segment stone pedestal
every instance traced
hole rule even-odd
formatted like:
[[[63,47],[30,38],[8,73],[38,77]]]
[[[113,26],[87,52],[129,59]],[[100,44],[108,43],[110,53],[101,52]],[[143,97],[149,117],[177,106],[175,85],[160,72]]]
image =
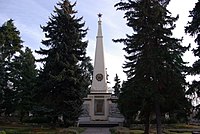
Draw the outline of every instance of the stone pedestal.
[[[88,97],[84,99],[83,110],[83,115],[82,113],[81,117],[85,117],[86,118],[90,117],[90,120],[93,121],[106,121],[108,120],[109,110],[109,106],[111,102],[110,99],[111,94],[109,93],[91,93],[87,96]]]
[[[113,102],[113,99],[111,97],[111,93],[90,93],[87,98],[86,97],[83,106],[83,113],[80,117],[79,119],[79,123],[83,123],[95,121],[106,121],[109,123],[121,124],[124,122],[124,118],[121,114],[117,106],[116,99]]]

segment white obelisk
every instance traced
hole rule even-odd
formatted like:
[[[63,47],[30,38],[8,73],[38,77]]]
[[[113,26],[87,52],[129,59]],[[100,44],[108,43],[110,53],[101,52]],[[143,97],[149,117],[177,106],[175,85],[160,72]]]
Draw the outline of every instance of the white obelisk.
[[[82,124],[93,123],[98,124],[107,123],[104,121],[109,121],[109,123],[113,123],[115,124],[119,122],[123,122],[124,121],[120,118],[116,117],[111,114],[113,110],[111,108],[115,106],[112,101],[113,100],[111,96],[113,94],[108,92],[107,83],[107,75],[105,65],[104,56],[103,41],[101,19],[102,14],[98,13],[98,30],[96,38],[96,47],[95,54],[94,67],[92,84],[90,92],[84,100],[83,109],[83,114],[79,119],[79,123]]]
[[[93,78],[92,82],[91,93],[94,92],[100,92],[107,93],[108,92],[107,83],[107,75],[105,66],[104,55],[103,40],[102,31],[101,18],[102,14],[99,13],[98,16],[99,20],[98,21],[98,30],[96,38],[96,45],[95,58],[94,65]]]

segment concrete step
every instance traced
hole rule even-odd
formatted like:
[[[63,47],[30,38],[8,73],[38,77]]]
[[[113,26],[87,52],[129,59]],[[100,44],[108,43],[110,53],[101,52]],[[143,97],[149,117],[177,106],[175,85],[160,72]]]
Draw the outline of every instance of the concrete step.
[[[79,122],[79,126],[82,127],[113,127],[121,125],[120,124],[115,122],[103,121],[88,121],[86,122]]]

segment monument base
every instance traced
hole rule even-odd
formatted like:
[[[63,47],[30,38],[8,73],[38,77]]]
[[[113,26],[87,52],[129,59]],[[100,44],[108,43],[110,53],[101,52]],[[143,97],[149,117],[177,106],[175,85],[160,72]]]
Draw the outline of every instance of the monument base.
[[[103,124],[101,123],[114,124],[121,124],[124,122],[124,118],[121,114],[117,106],[116,99],[117,98],[112,99],[111,93],[90,93],[84,100],[83,107],[82,105],[83,111],[82,115],[79,118],[79,124],[89,124],[93,123],[98,124],[96,123]]]

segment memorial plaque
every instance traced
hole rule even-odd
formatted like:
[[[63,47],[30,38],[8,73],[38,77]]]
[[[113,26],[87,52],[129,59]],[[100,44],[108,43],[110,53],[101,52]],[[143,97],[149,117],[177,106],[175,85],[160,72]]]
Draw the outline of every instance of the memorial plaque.
[[[94,107],[95,115],[104,115],[104,100],[102,99],[95,99],[94,104],[96,105]]]

